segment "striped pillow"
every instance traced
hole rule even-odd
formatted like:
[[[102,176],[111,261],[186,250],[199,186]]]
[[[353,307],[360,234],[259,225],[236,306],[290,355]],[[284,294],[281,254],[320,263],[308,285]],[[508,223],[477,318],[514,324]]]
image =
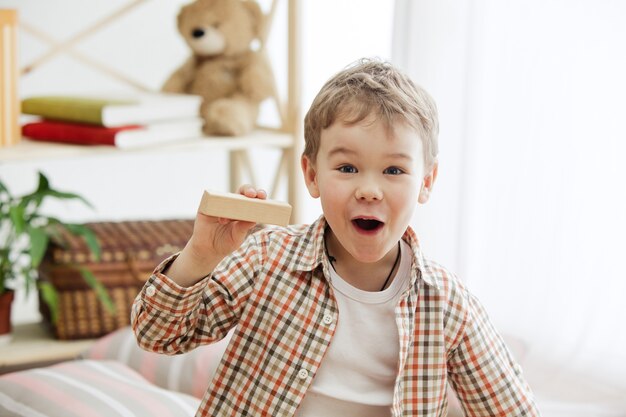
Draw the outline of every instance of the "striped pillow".
[[[167,417],[194,416],[201,400],[188,395],[170,391],[154,386],[137,373],[123,364],[113,361],[76,360],[52,366],[7,374],[0,377],[0,416],[62,417],[73,416],[89,417],[96,416],[116,417],[120,416],[129,417],[152,416]]]
[[[129,326],[118,330],[100,339],[80,356],[86,359],[103,360],[116,360],[125,364],[139,373],[146,379],[157,386],[170,390],[181,392],[199,398],[203,396],[222,356],[228,341],[228,337],[216,344],[201,346],[188,353],[172,356],[145,351],[138,346],[134,334]]]

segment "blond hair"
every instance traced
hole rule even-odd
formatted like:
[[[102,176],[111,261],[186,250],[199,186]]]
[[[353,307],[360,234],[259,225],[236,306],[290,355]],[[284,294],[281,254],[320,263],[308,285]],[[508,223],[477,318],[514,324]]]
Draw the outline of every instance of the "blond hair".
[[[425,90],[415,84],[404,74],[389,63],[374,59],[362,59],[350,65],[327,81],[318,93],[305,117],[304,124],[305,148],[303,153],[314,163],[319,149],[321,132],[338,120],[348,124],[358,123],[373,114],[385,123],[388,129],[393,129],[393,124],[399,119],[418,131],[423,141],[425,160],[425,164],[428,168],[435,162],[438,151],[438,116],[435,102]]]

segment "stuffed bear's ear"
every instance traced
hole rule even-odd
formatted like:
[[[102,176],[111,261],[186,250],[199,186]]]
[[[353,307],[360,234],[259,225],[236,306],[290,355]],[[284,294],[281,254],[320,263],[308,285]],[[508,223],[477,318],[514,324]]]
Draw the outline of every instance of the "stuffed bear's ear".
[[[252,18],[253,25],[253,31],[255,38],[259,39],[263,36],[265,29],[266,21],[266,17],[263,12],[260,6],[256,1],[250,0],[242,0],[243,5]]]

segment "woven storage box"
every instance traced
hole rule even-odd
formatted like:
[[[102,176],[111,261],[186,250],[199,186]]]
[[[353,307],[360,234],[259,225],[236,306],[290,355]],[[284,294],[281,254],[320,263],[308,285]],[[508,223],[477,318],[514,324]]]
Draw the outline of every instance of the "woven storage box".
[[[130,320],[130,308],[135,297],[158,263],[170,255],[182,249],[191,235],[194,220],[161,220],[151,221],[99,222],[85,224],[94,231],[100,243],[102,252],[100,261],[96,261],[82,239],[68,234],[62,235],[67,244],[63,245],[53,242],[49,247],[45,257],[39,268],[40,279],[51,283],[58,293],[59,301],[57,323],[52,325],[56,337],[60,339],[77,339],[98,337],[129,324]],[[86,283],[77,267],[82,267],[91,271],[107,290],[116,308],[116,314],[110,314],[98,300],[95,292]],[[48,305],[40,298],[40,309],[46,321],[51,323]]]

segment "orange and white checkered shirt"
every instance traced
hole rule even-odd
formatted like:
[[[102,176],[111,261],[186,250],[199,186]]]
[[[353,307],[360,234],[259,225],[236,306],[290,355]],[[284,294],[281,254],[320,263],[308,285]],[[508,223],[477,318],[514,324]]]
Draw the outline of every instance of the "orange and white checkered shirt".
[[[221,262],[212,274],[189,288],[180,287],[160,272],[173,258],[159,265],[134,302],[132,313],[132,323],[139,345],[148,350],[169,354],[181,353],[221,339],[235,326],[235,331],[197,412],[197,416],[293,416],[312,382],[331,341],[340,316],[328,281],[330,265],[325,255],[323,235],[326,223],[322,216],[315,224],[280,228],[266,228],[249,236],[240,248]],[[452,273],[423,257],[415,234],[409,227],[403,237],[413,250],[410,284],[395,309],[400,341],[400,349],[391,416],[447,416],[447,382],[455,389],[467,416],[539,416],[532,394],[517,365],[478,301]]]

